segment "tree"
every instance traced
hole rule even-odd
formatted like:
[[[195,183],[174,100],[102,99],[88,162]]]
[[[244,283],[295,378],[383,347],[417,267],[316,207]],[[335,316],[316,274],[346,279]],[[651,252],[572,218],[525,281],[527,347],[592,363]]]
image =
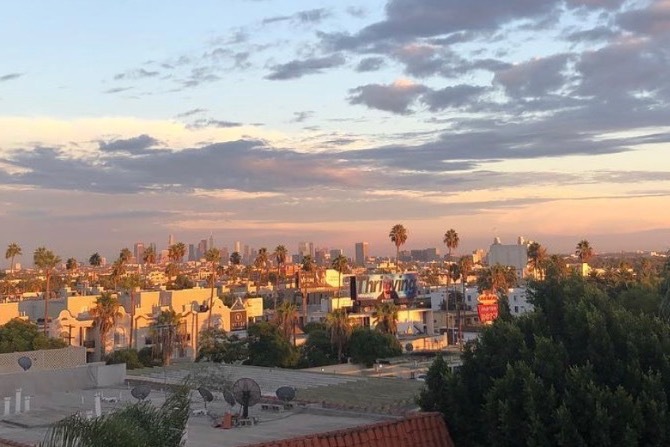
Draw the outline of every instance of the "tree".
[[[457,248],[459,244],[460,239],[458,233],[453,229],[449,229],[444,235],[443,239],[443,243],[445,244],[448,249],[448,257],[450,260],[451,256],[452,250]]]
[[[135,292],[137,288],[141,286],[141,277],[137,274],[132,274],[127,276],[122,279],[121,287],[126,290],[129,295],[130,301],[130,327],[129,346],[132,350],[136,347],[134,345],[135,339],[134,335],[135,331]]]
[[[399,272],[399,250],[401,246],[405,244],[408,236],[408,233],[404,226],[400,224],[395,224],[391,229],[389,233],[389,237],[391,241],[396,247],[396,268]]]
[[[336,258],[331,261],[331,267],[338,272],[338,279],[337,302],[337,307],[339,310],[339,302],[342,279],[341,278],[343,273],[345,273],[348,269],[348,259],[340,253]]]
[[[397,333],[398,307],[392,302],[382,302],[377,305],[373,313],[373,317],[377,319],[376,329],[381,332],[387,334],[396,335]]]
[[[33,257],[33,260],[35,267],[43,271],[46,277],[46,284],[44,310],[44,334],[47,335],[49,323],[48,306],[51,292],[51,279],[55,269],[62,259],[56,255],[50,250],[44,247],[40,247],[35,250]]]
[[[347,315],[346,309],[341,309],[339,308],[326,315],[326,327],[329,334],[331,343],[337,347],[337,356],[338,362],[341,362],[343,357],[343,349],[347,342],[351,334],[352,328]]]
[[[287,301],[283,301],[275,310],[275,323],[281,333],[287,340],[291,340],[293,337],[293,344],[296,345],[295,333],[298,320],[298,312],[297,307],[294,303]]]
[[[132,254],[131,250],[127,248],[123,248],[120,252],[119,256],[119,260],[124,264],[127,264],[131,260],[133,255]]]
[[[74,272],[76,271],[78,267],[78,263],[75,258],[71,258],[73,257],[66,259],[66,270],[69,272]]]
[[[479,339],[466,345],[459,371],[452,372],[445,363],[434,363],[419,402],[422,410],[443,412],[455,445],[515,446],[520,445],[667,445],[670,440],[670,420],[667,416],[670,405],[670,364],[667,360],[670,353],[670,326],[651,315],[631,312],[611,299],[588,280],[574,276],[564,280],[549,277],[535,284],[530,293],[536,311],[509,321],[498,320],[483,330]]]
[[[153,246],[148,246],[144,251],[142,256],[142,260],[144,264],[144,273],[145,277],[144,282],[146,287],[148,283],[147,278],[147,273],[150,267],[156,263],[157,259],[157,255],[155,250]]]
[[[178,242],[168,247],[168,257],[173,263],[177,264],[181,263],[186,253],[186,247],[184,243]]]
[[[101,255],[97,252],[94,252],[89,258],[89,264],[94,267],[100,267],[102,263],[102,259]]]
[[[277,267],[277,274],[276,289],[273,295],[273,308],[276,309],[277,305],[278,285],[280,280],[283,276],[281,274],[282,268],[285,264],[288,256],[288,251],[284,245],[279,245],[275,248],[274,255],[276,259]]]
[[[472,271],[473,267],[473,260],[471,256],[462,256],[459,260],[458,264],[461,276],[462,290],[462,298],[464,298],[466,294],[466,289],[468,278]],[[463,331],[462,329],[463,323],[460,312],[462,307],[462,303],[458,303],[460,304],[457,308],[457,314],[458,332],[459,330],[458,339],[461,343],[463,339]]]
[[[0,326],[0,353],[5,353],[31,351],[45,349],[53,349],[66,347],[67,343],[63,339],[51,338],[40,332],[36,324],[16,318],[15,318]]]
[[[478,288],[480,292],[487,291],[499,295],[507,295],[508,289],[515,286],[517,283],[517,277],[515,267],[505,266],[500,264],[496,264],[488,268],[482,270],[477,280],[478,282]]]
[[[402,348],[398,340],[393,335],[384,333],[367,328],[359,327],[352,332],[349,342],[349,353],[354,363],[363,364],[368,368],[373,366],[377,359],[399,356],[402,352]]]
[[[231,363],[242,360],[248,357],[248,350],[246,342],[242,340],[236,335],[228,335],[223,329],[217,328],[209,328],[202,331],[198,339],[198,348],[195,362],[205,361],[219,363]]]
[[[210,294],[209,311],[207,328],[210,329],[211,325],[212,315],[212,310],[214,299],[214,291],[216,279],[217,274],[220,263],[221,253],[219,249],[212,247],[205,252],[205,259],[209,266],[210,270]]]
[[[239,252],[233,252],[230,256],[229,260],[230,264],[230,268],[229,270],[234,282],[235,282],[237,275],[238,271],[238,267],[241,263],[241,256]]]
[[[154,343],[155,352],[160,354],[163,365],[170,365],[173,354],[175,348],[181,348],[185,340],[185,336],[181,321],[182,316],[171,309],[161,311],[149,328]]]
[[[110,279],[111,279],[114,285],[115,291],[118,287],[118,284],[122,278],[126,275],[126,267],[124,262],[119,257],[112,265],[112,270],[110,275]]]
[[[299,367],[304,368],[318,367],[327,365],[331,365],[339,363],[334,347],[331,342],[328,333],[322,329],[317,329],[309,332],[305,343],[301,346],[300,363]]]
[[[249,349],[249,363],[256,366],[277,367],[289,368],[294,367],[297,363],[299,354],[297,350],[280,331],[276,325],[265,322],[261,322],[250,325],[248,329]]]
[[[5,258],[9,260],[10,258],[10,267],[11,273],[13,276],[15,265],[14,260],[16,256],[22,256],[22,249],[17,243],[13,242],[8,245],[5,255]]]
[[[179,447],[184,445],[184,436],[190,412],[190,387],[179,385],[168,395],[161,407],[155,407],[149,400],[139,401],[93,419],[89,419],[78,413],[61,420],[49,428],[40,447]]]
[[[121,306],[116,295],[109,292],[103,292],[100,297],[96,300],[96,306],[90,309],[89,312],[94,321],[94,326],[98,328],[100,339],[101,358],[104,359],[106,352],[106,342],[108,334],[115,326],[119,318],[123,316],[120,310]]]
[[[263,270],[267,269],[269,257],[268,253],[267,248],[263,247],[259,249],[259,250],[254,262],[255,267],[260,270],[260,275],[259,283],[263,284],[262,283],[263,275]]]
[[[304,256],[302,260],[301,271],[309,274],[313,276],[317,265],[310,254]],[[305,285],[302,295],[303,324],[307,324],[308,314],[308,292],[306,284],[306,281],[302,281]]]
[[[590,244],[589,241],[584,239],[577,243],[575,254],[582,263],[587,263],[593,257],[594,253],[593,249]]]
[[[541,246],[538,242],[533,242],[527,247],[528,265],[536,278],[539,271],[540,280],[544,278],[544,265],[547,259],[547,253],[545,248]]]
[[[174,278],[176,278],[179,273],[179,268],[176,264],[171,262],[166,265],[164,272],[167,277],[168,281],[168,288],[173,288],[174,284]]]

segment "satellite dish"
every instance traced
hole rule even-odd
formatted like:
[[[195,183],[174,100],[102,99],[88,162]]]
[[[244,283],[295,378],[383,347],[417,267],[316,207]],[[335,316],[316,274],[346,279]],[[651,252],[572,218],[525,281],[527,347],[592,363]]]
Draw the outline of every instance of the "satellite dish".
[[[295,388],[287,386],[282,386],[276,390],[276,396],[277,396],[279,400],[284,401],[282,402],[287,403],[295,399],[296,393]]]
[[[414,348],[412,343],[407,343],[405,346],[405,350],[408,352],[412,352]]]
[[[261,395],[261,391],[259,386],[253,379],[247,378],[238,379],[233,385],[232,392],[235,399],[243,408],[242,418],[248,418],[248,408],[255,405],[260,401]]]
[[[204,401],[205,405],[205,410],[207,407],[207,403],[213,401],[213,395],[210,390],[202,386],[198,388],[199,395],[200,394]]]
[[[131,390],[131,395],[137,399],[141,401],[147,398],[151,391],[151,387],[150,389],[147,385],[138,385]]]
[[[236,401],[234,396],[231,391],[227,390],[225,390],[222,392],[224,400],[232,407],[236,406]]]
[[[18,363],[23,370],[26,371],[31,368],[32,364],[32,360],[28,357],[24,356],[18,359]]]

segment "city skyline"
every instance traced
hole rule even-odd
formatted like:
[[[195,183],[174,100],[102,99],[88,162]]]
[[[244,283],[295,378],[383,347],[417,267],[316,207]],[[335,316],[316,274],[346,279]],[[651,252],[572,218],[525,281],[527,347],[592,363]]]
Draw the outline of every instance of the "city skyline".
[[[23,261],[37,246],[46,246],[63,257],[84,258],[96,251],[109,257],[137,242],[162,244],[169,233],[188,245],[213,236],[217,246],[232,248],[235,240],[270,249],[282,243],[293,252],[300,241],[342,250],[353,258],[355,242],[369,241],[371,254],[392,256],[396,249],[387,237],[391,226],[402,223],[410,233],[404,249],[443,248],[442,235],[451,227],[460,234],[459,255],[489,246],[495,236],[510,244],[519,236],[540,242],[552,252],[569,253],[580,239],[588,239],[596,251],[669,250],[670,244],[670,168],[666,165],[670,116],[670,3],[666,0],[550,0],[544,1],[372,0],[365,2],[318,0],[304,4],[286,0],[176,1],[167,3],[155,1],[94,4],[78,2],[10,3],[4,11],[12,20],[0,29],[0,38],[12,44],[0,47],[0,196],[3,243],[18,242],[24,249]]]

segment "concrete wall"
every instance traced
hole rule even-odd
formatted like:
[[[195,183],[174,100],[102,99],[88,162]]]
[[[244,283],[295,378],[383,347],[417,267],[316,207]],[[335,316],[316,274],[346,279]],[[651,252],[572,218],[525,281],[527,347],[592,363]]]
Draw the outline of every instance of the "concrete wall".
[[[0,354],[0,374],[16,372],[24,372],[18,363],[18,359],[25,356],[31,359],[32,365],[29,371],[46,370],[69,368],[86,364],[86,348],[71,346],[65,348],[57,349],[10,353]]]
[[[126,374],[126,364],[106,365],[99,363],[92,363],[67,369],[51,370],[29,370],[25,372],[0,374],[0,397],[15,396],[16,388],[21,388],[24,395],[36,396],[50,394],[54,392],[68,392],[87,388],[106,387],[123,384]]]

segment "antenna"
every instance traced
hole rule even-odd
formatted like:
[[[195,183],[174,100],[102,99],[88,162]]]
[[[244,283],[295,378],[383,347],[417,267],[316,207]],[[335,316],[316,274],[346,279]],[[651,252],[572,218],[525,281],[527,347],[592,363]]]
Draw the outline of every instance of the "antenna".
[[[21,368],[25,371],[26,371],[31,368],[32,364],[32,360],[28,357],[24,356],[18,359],[18,363]]]
[[[199,395],[200,394],[204,401],[205,409],[206,411],[207,409],[207,403],[213,401],[213,395],[210,390],[202,386],[198,388]]]
[[[230,391],[226,389],[222,392],[224,400],[232,407],[236,406],[236,401],[234,396],[231,391]]]
[[[288,386],[281,386],[276,391],[276,395],[279,400],[283,402],[286,408],[288,403],[295,399],[296,395],[296,391],[295,388]]]
[[[243,408],[242,418],[248,418],[248,408],[255,405],[260,401],[261,395],[261,391],[259,386],[253,379],[247,378],[238,379],[233,385],[232,392],[235,399]]]
[[[131,395],[140,401],[141,401],[147,398],[151,391],[151,387],[150,389],[147,385],[138,385],[131,390]]]

